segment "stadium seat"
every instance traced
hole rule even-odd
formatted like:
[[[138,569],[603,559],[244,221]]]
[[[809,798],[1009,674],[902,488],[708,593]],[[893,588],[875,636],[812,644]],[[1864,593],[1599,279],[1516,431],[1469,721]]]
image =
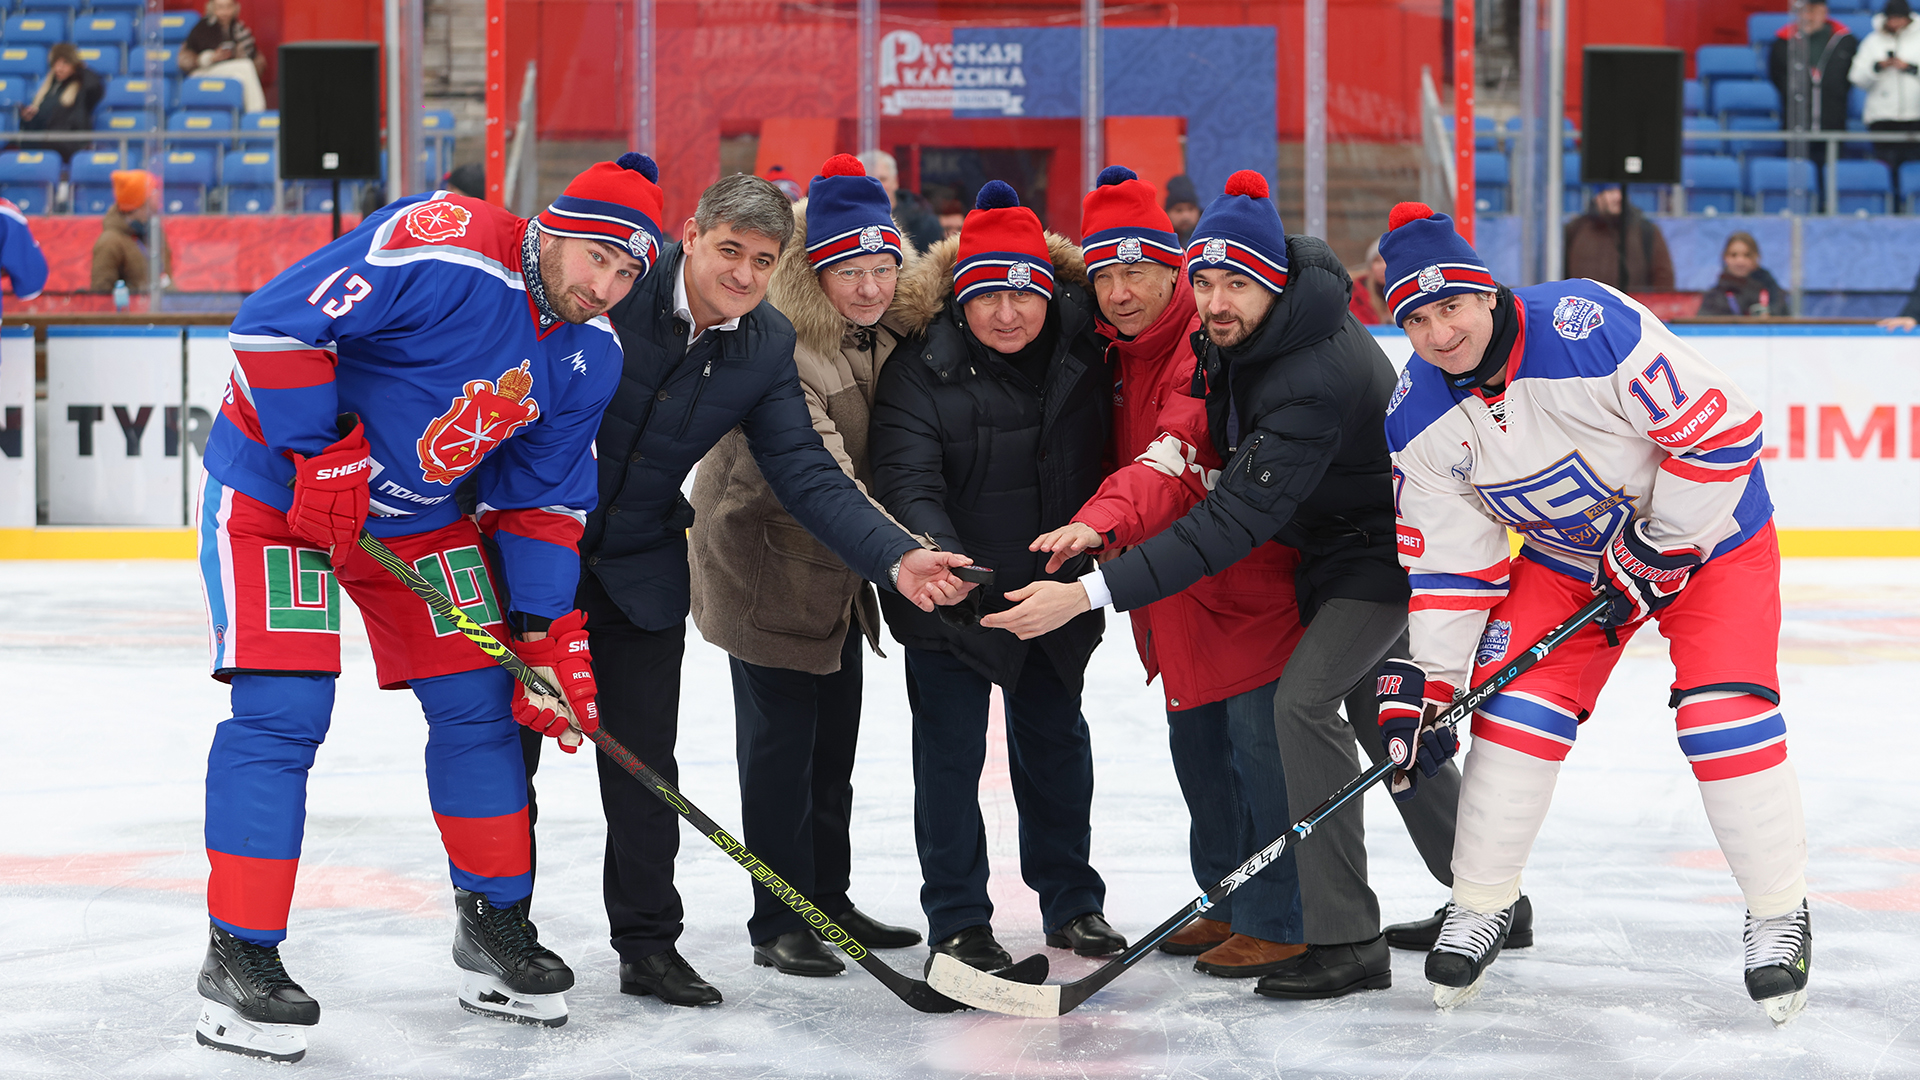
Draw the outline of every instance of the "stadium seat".
[[[50,150],[10,150],[0,154],[0,197],[12,201],[25,214],[44,214],[50,212],[54,187],[60,179],[62,160],[58,153]]]
[[[279,113],[273,109],[259,112],[242,114],[240,122],[240,130],[243,134],[238,141],[242,147],[261,148],[272,148],[276,146],[279,128]]]
[[[214,158],[211,150],[171,148],[163,155],[162,186],[165,213],[200,213],[204,210],[206,190],[216,183]]]
[[[1736,116],[1766,116],[1777,120],[1780,114],[1780,101],[1778,91],[1771,83],[1760,79],[1735,79],[1718,82],[1710,90],[1711,110],[1725,122]]]
[[[169,146],[224,151],[231,147],[232,139],[225,137],[200,137],[233,131],[234,125],[232,114],[221,111],[181,109],[169,115],[166,125]]]
[[[315,181],[300,184],[300,207],[303,212],[316,213],[330,212],[333,208],[331,181]],[[359,189],[359,183],[342,182],[341,187],[341,197],[343,208],[353,206],[356,202]]]
[[[1749,45],[1755,49],[1757,61],[1763,66],[1766,62],[1767,51],[1780,30],[1793,20],[1791,14],[1776,12],[1749,14],[1747,21]]]
[[[8,45],[50,45],[66,40],[66,16],[59,12],[33,12],[14,15],[5,20],[3,35]]]
[[[1690,214],[1738,213],[1741,197],[1741,175],[1738,161],[1733,156],[1689,154],[1682,157],[1683,184],[1686,190],[1686,211]]]
[[[1573,151],[1565,151],[1562,156],[1563,178],[1563,211],[1567,213],[1579,213],[1585,209],[1586,195],[1580,178],[1581,158],[1580,153]]]
[[[74,20],[71,40],[80,45],[95,44],[115,44],[125,48],[133,43],[132,19],[126,14],[99,11],[97,2],[93,12]]]
[[[1726,144],[1728,152],[1744,157],[1761,156],[1783,156],[1787,153],[1786,142],[1777,140],[1729,139]],[[1777,132],[1781,130],[1777,121],[1764,116],[1734,116],[1728,124],[1728,130],[1736,132]]]
[[[90,69],[105,78],[109,78],[123,74],[124,50],[122,46],[115,44],[88,43],[76,46],[83,63]]]
[[[1861,160],[1840,160],[1834,164],[1834,178],[1836,193],[1836,212],[1844,214],[1882,214],[1891,212],[1894,194],[1890,171],[1885,162],[1875,159]]]
[[[1631,205],[1648,215],[1662,214],[1661,195],[1667,185],[1631,184],[1624,188],[1627,198]]]
[[[1916,196],[1920,196],[1920,161],[1910,161],[1902,164],[1898,172],[1898,197],[1904,212],[1913,213],[1920,209],[1915,202]]]
[[[178,103],[181,108],[196,110],[226,110],[236,120],[244,106],[244,96],[240,81],[229,78],[188,77],[181,84]]]
[[[70,163],[71,192],[70,201],[73,213],[88,215],[104,214],[114,202],[111,174],[122,167],[122,159],[118,150],[90,150],[77,153]]]
[[[144,13],[146,6],[145,0],[90,0],[89,7],[92,12],[103,14],[111,13],[124,14],[132,21],[134,13]]]
[[[1503,153],[1476,153],[1474,160],[1475,206],[1477,210],[1487,213],[1504,213],[1506,208],[1510,175],[1508,159]]]
[[[62,15],[70,21],[73,13],[80,5],[80,0],[21,0],[15,6],[23,13],[54,13]]]
[[[1837,14],[1841,13],[1854,14],[1871,12],[1882,6],[1883,0],[1870,5],[1867,0],[1829,0],[1829,7],[1830,13]]]
[[[1707,99],[1705,88],[1699,79],[1685,79],[1683,83],[1683,114],[1688,117],[1694,117],[1706,112]]]
[[[1726,79],[1752,79],[1764,77],[1765,73],[1758,63],[1754,50],[1750,46],[1736,45],[1701,45],[1696,52],[1696,76],[1704,86],[1709,88],[1718,81]]]
[[[118,138],[96,141],[95,148],[125,152],[128,167],[140,168],[145,160],[145,135],[157,129],[152,115],[143,111],[110,111],[97,115],[95,131]],[[119,138],[128,140],[123,146]]]
[[[1691,155],[1708,155],[1720,153],[1724,148],[1724,142],[1720,140],[1688,138],[1683,140],[1683,153]],[[1683,118],[1683,133],[1705,132],[1719,132],[1723,130],[1716,119],[1706,116],[1689,116]]]
[[[47,67],[47,48],[42,45],[19,45],[7,44],[0,47],[0,75],[16,75],[33,78],[36,82],[45,75]]]
[[[159,77],[172,81],[179,72],[178,61],[179,45],[166,45],[162,47],[134,48],[128,59],[129,74],[135,76],[145,76],[149,58]]]
[[[160,33],[163,43],[177,48],[186,38],[200,18],[196,13],[184,11],[180,12],[168,11],[158,17]]]
[[[1812,162],[1804,159],[1793,160],[1781,157],[1756,156],[1748,159],[1748,193],[1754,199],[1753,208],[1758,213],[1776,213],[1790,209],[1798,213],[1811,213],[1818,204],[1818,176]],[[1790,178],[1797,178],[1803,196],[1797,201],[1792,198]]]
[[[38,84],[20,76],[0,76],[0,110],[12,109],[29,103]]]
[[[1474,122],[1476,153],[1497,152],[1502,149],[1499,134],[1499,126],[1492,117],[1476,116]]]
[[[269,213],[274,211],[274,183],[276,170],[275,153],[271,150],[242,150],[227,153],[222,171],[226,194],[224,203],[227,213]]]
[[[165,98],[167,86],[164,80],[151,80],[138,76],[118,76],[108,80],[101,104],[103,109],[124,110],[144,110],[153,105],[163,109],[168,105]]]

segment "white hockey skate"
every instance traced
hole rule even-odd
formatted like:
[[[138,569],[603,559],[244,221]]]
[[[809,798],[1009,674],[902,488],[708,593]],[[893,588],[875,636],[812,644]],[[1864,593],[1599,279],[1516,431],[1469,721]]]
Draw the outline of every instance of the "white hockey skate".
[[[1513,906],[1491,915],[1475,912],[1450,903],[1443,925],[1425,964],[1426,977],[1434,985],[1433,1000],[1440,1009],[1449,1010],[1470,1000],[1478,994],[1487,969],[1505,945],[1514,917]]]
[[[504,908],[493,906],[483,894],[455,889],[459,920],[452,952],[456,964],[463,970],[458,1001],[469,1012],[525,1023],[556,1027],[566,1024],[568,1014],[563,992],[573,986],[574,973],[557,955],[539,945],[536,927],[525,916],[526,900]]]
[[[195,1030],[196,1041],[202,1045],[245,1055],[265,1058],[278,1062],[296,1062],[302,1059],[307,1048],[305,1026],[256,1022],[248,1019],[224,1003],[202,999],[202,1006]]]
[[[1810,917],[1805,900],[1797,909],[1782,916],[1761,919],[1747,915],[1743,935],[1745,962],[1745,982],[1750,996],[1764,1007],[1770,1019],[1777,1025],[1784,1025],[1805,1009],[1811,949]]]
[[[196,984],[203,1001],[195,1032],[197,1043],[214,1048],[284,1062],[300,1061],[306,1050],[305,1028],[317,1023],[321,1007],[287,975],[276,948],[246,942],[213,925],[209,948]]]

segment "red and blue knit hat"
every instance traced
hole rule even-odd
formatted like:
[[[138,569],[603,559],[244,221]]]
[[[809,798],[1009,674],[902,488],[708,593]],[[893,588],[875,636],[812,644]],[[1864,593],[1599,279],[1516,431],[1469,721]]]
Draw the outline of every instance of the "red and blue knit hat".
[[[1424,203],[1404,202],[1394,206],[1389,215],[1389,230],[1380,238],[1379,251],[1385,263],[1385,296],[1398,326],[1414,310],[1440,298],[1470,292],[1495,293],[1499,289],[1488,267],[1471,245],[1458,234],[1449,215],[1436,213]]]
[[[1243,169],[1230,176],[1221,195],[1204,211],[1185,249],[1189,279],[1204,269],[1225,269],[1251,277],[1278,295],[1285,289],[1288,277],[1285,236],[1281,219],[1270,198],[1267,182],[1260,173]]]
[[[807,257],[816,271],[846,259],[885,252],[893,255],[896,266],[904,262],[901,237],[891,217],[891,201],[880,181],[868,176],[857,158],[842,153],[829,158],[811,183],[806,212]]]
[[[1089,277],[1105,266],[1149,261],[1177,269],[1183,264],[1179,240],[1164,209],[1158,205],[1155,191],[1132,170],[1121,166],[1109,166],[1099,174],[1097,186],[1084,197],[1081,228],[1083,253]]]
[[[663,196],[657,184],[658,168],[649,156],[629,151],[613,162],[598,162],[579,174],[553,203],[536,218],[538,226],[549,234],[605,241],[623,248],[643,265],[642,276],[651,269],[659,254],[662,235],[658,223],[663,216]]]
[[[955,298],[962,304],[977,296],[998,291],[1033,291],[1049,299],[1053,297],[1054,273],[1043,228],[1032,210],[1019,205],[1017,193],[1003,181],[991,180],[979,190],[975,208],[963,221],[954,273]]]

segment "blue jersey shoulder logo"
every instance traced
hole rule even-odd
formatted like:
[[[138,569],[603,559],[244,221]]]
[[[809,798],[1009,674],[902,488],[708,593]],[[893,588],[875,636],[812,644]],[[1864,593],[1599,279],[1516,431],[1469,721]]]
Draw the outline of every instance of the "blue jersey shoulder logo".
[[[1604,322],[1603,311],[1599,303],[1590,299],[1566,295],[1557,302],[1552,315],[1552,323],[1556,332],[1567,340],[1576,341],[1585,339]]]
[[[1524,540],[1548,550],[1579,556],[1598,555],[1608,538],[1633,515],[1633,499],[1598,475],[1577,451],[1534,474],[1507,483],[1474,486],[1492,514],[1522,534]]]
[[[1395,411],[1412,387],[1412,374],[1411,365],[1413,361],[1409,359],[1407,367],[1402,370],[1397,383],[1392,393],[1385,414],[1390,415]]]

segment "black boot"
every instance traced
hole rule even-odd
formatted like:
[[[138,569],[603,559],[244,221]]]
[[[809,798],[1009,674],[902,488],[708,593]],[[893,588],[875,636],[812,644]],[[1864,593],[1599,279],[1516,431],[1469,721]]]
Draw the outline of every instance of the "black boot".
[[[203,1000],[196,1028],[196,1042],[218,1049],[285,1062],[300,1061],[306,1049],[305,1035],[296,1028],[317,1024],[320,1005],[286,974],[276,947],[262,946],[237,938],[217,926],[212,926],[209,948],[196,984]]]
[[[989,925],[977,925],[962,929],[950,937],[934,943],[930,948],[930,954],[946,954],[968,965],[983,971],[994,971],[1008,966],[1013,962],[1010,955],[995,939]],[[924,970],[931,971],[932,959],[930,955]]]
[[[1072,949],[1077,956],[1103,956],[1122,951],[1128,947],[1127,940],[1110,926],[1100,912],[1092,912],[1072,918],[1058,930],[1045,935],[1045,944],[1051,948]]]
[[[753,946],[753,961],[755,965],[773,967],[785,974],[816,977],[829,977],[843,973],[846,967],[833,950],[828,947],[808,928],[785,933]]]
[[[1305,953],[1278,970],[1261,978],[1254,991],[1260,995],[1291,1000],[1305,1000],[1336,997],[1361,989],[1384,989],[1391,986],[1391,967],[1388,947],[1383,935],[1366,942],[1331,945],[1310,945]]]
[[[562,959],[539,944],[536,926],[526,918],[527,899],[503,908],[495,905],[481,893],[455,889],[456,907],[459,917],[452,953],[456,965],[464,971],[460,991],[460,1004],[470,1012],[553,1027],[564,1025],[567,1015],[563,992],[573,986],[574,974]]]
[[[1448,904],[1442,904],[1431,918],[1384,927],[1385,942],[1392,948],[1421,951],[1431,950],[1445,920]],[[1513,949],[1530,947],[1534,943],[1533,916],[1530,899],[1523,895],[1513,908],[1513,924],[1504,948]]]
[[[668,1004],[689,1007],[720,1004],[723,999],[719,991],[703,979],[677,951],[671,947],[633,962],[623,962],[619,968],[620,991],[624,994],[639,996],[656,996]]]
[[[850,908],[844,914],[834,917],[833,922],[862,945],[870,949],[893,949],[910,947],[921,943],[922,937],[920,933],[909,928],[882,923],[855,908]]]

